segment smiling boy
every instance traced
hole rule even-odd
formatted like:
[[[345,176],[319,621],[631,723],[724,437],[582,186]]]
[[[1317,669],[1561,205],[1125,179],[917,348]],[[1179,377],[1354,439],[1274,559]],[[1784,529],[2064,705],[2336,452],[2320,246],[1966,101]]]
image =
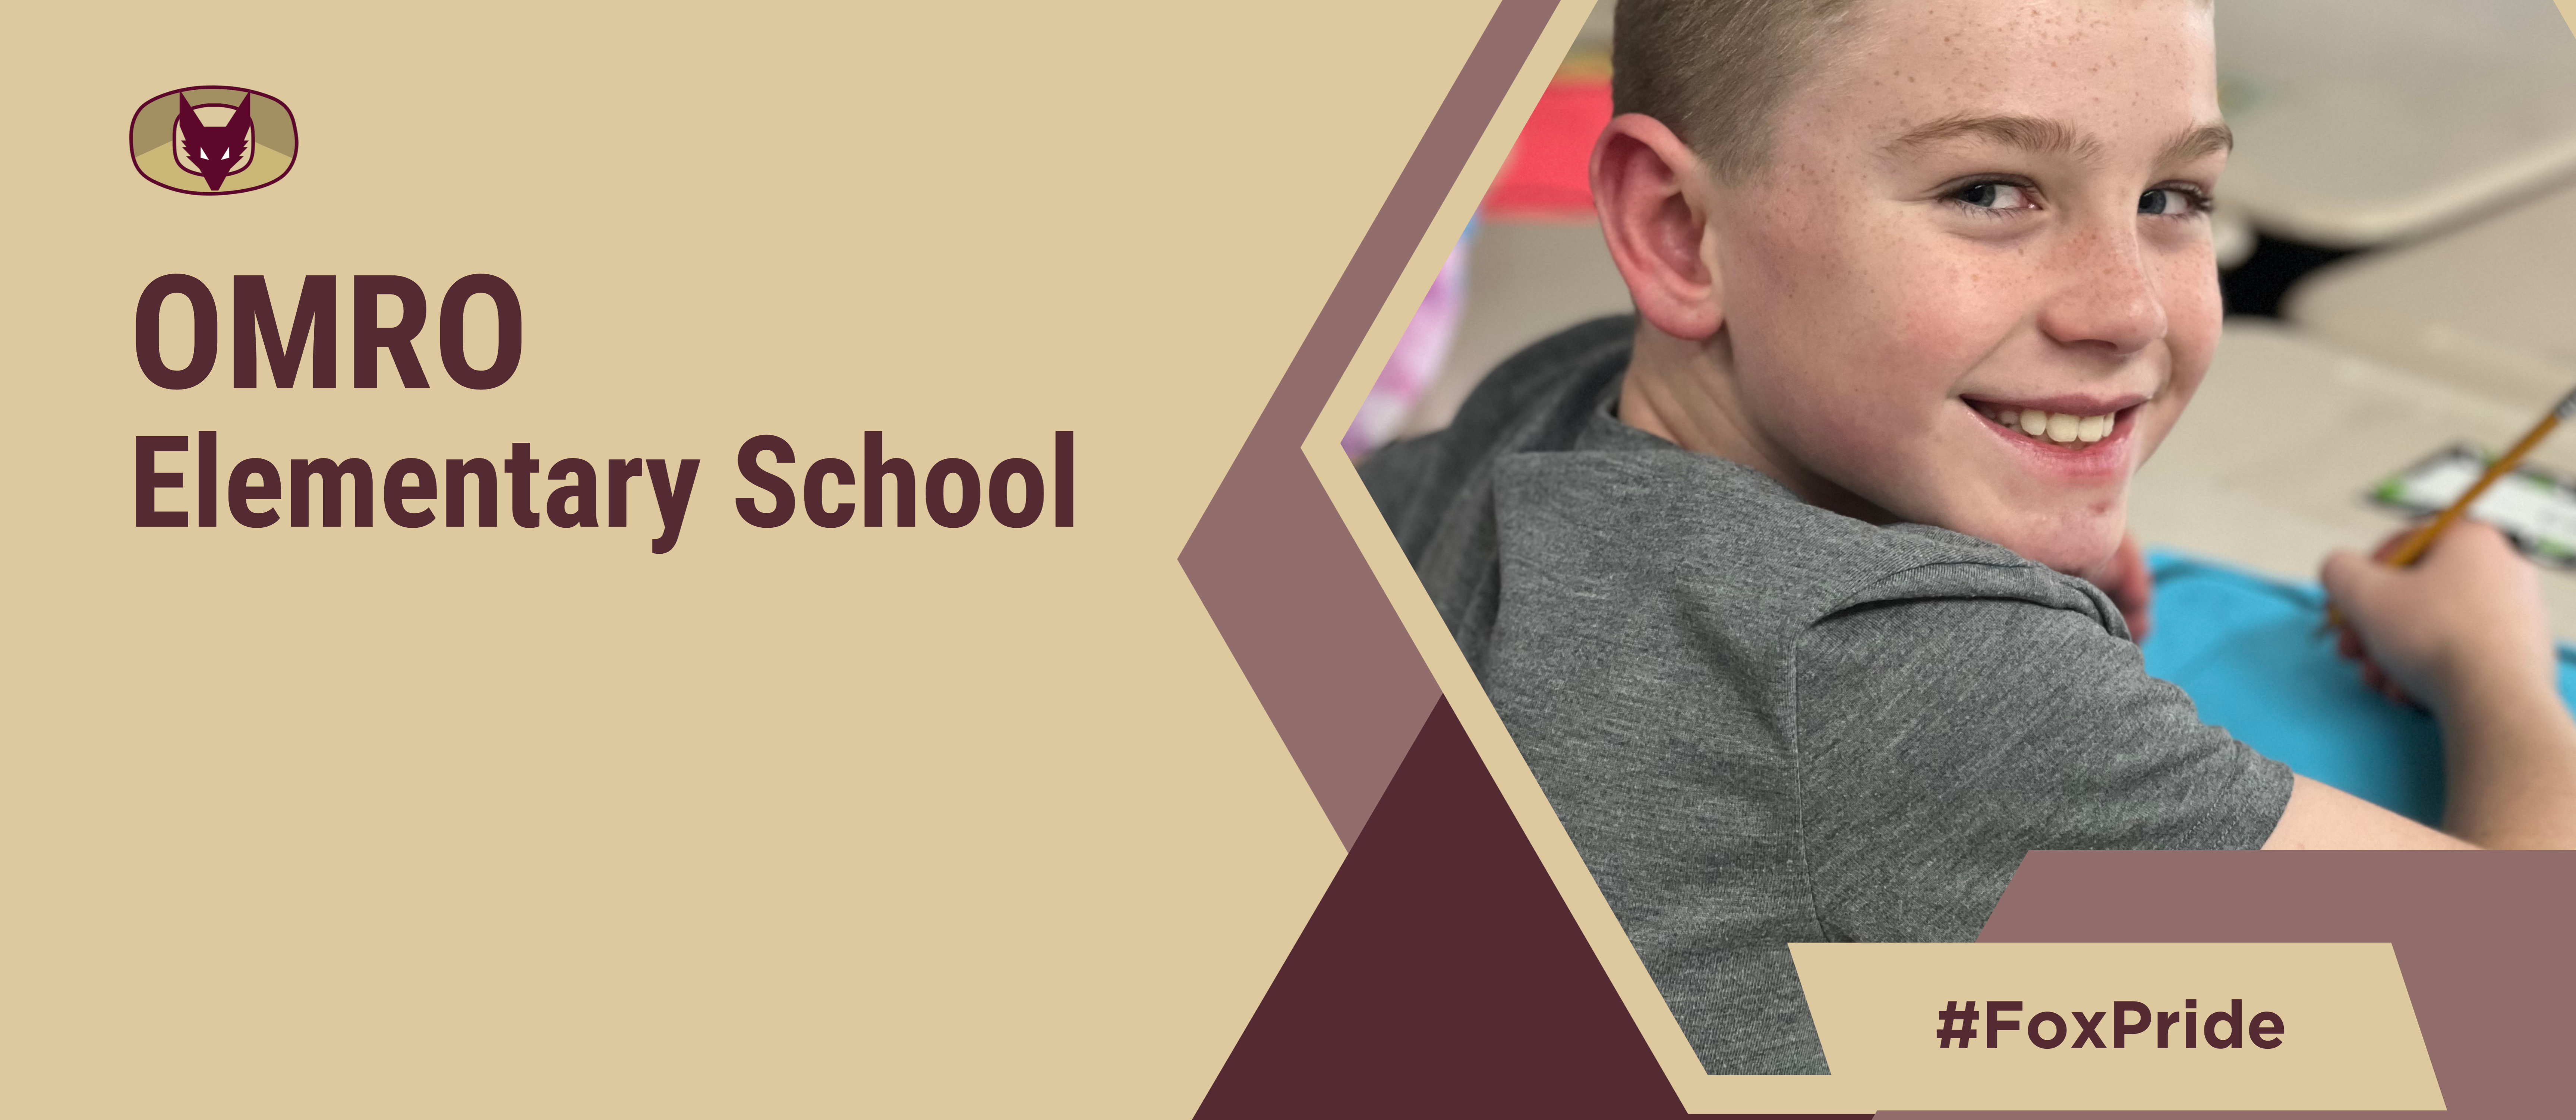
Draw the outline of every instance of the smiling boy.
[[[2490,529],[2465,527],[2405,573],[2338,554],[2325,571],[2379,677],[2435,709],[2451,753],[2447,836],[2290,773],[2198,720],[2186,696],[2146,676],[2120,609],[2091,578],[2135,600],[2141,577],[2124,533],[2127,480],[2182,414],[2218,343],[2221,312],[2207,216],[2232,142],[2217,109],[2209,6],[2201,0],[1622,0],[1611,121],[1594,152],[1593,188],[1606,239],[1639,312],[1560,333],[1498,368],[1444,432],[1386,448],[1363,471],[1379,504],[1703,1062],[1714,1073],[1825,1073],[1785,944],[1792,941],[1972,939],[2028,849],[2565,846],[2576,834],[2576,730],[2556,695],[2551,645],[2532,572]]]

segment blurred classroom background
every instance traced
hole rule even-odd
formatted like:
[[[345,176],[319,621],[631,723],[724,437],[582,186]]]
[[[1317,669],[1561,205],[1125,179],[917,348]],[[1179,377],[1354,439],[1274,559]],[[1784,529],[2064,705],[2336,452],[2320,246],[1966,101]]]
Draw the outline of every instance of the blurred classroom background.
[[[2551,0],[2224,0],[2216,6],[2221,102],[2238,141],[2221,186],[2217,245],[2230,318],[2220,352],[2190,412],[2134,484],[2130,523],[2142,541],[2292,580],[2308,580],[2330,548],[2368,548],[2407,522],[2369,496],[2397,473],[2463,442],[2499,452],[2576,383],[2576,73],[2576,40]],[[1391,438],[1442,428],[1481,376],[1518,348],[1582,319],[1631,310],[1591,213],[1585,170],[1593,139],[1609,114],[1611,2],[1593,14],[1344,443],[1357,456]],[[2576,574],[2550,568],[2543,581],[2557,633],[2576,638]],[[2576,463],[2576,435],[2558,435],[2532,461],[2558,474]]]

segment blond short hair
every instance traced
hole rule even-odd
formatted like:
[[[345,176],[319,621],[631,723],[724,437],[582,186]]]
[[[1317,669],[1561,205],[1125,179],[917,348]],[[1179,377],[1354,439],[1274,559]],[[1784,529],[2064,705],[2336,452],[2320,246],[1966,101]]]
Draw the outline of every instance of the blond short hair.
[[[1665,124],[1724,180],[1739,183],[1767,166],[1779,109],[1817,69],[1828,45],[1858,32],[1864,13],[1862,0],[1616,0],[1612,51],[1614,112],[1646,114]],[[2209,9],[2214,0],[2194,0],[2198,8]]]
[[[1703,158],[1720,178],[1739,182],[1767,165],[1778,110],[1813,69],[1826,44],[1858,24],[1858,0],[1618,0],[1614,23],[1612,92],[1615,113],[1642,113],[1659,120]]]

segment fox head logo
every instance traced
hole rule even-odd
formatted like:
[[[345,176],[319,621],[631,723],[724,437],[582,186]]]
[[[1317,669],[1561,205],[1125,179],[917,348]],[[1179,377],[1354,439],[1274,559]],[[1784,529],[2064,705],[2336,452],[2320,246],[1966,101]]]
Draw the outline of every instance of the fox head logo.
[[[132,153],[137,171],[155,184],[180,193],[206,195],[243,193],[276,183],[293,165],[298,144],[294,119],[284,103],[269,95],[237,87],[190,87],[154,97],[137,110],[131,131]]]
[[[181,90],[173,132],[173,154],[181,169],[206,181],[208,192],[220,192],[224,179],[246,170],[254,160],[254,120],[246,99],[238,107],[219,104],[193,106]]]

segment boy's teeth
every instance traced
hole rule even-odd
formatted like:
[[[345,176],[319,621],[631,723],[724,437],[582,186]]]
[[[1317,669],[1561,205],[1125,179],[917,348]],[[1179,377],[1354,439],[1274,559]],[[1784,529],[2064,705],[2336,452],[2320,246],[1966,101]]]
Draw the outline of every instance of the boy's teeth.
[[[2006,428],[2016,427],[2025,434],[2058,443],[2096,443],[2111,433],[2116,423],[2116,414],[2085,416],[1991,405],[1985,415]]]

